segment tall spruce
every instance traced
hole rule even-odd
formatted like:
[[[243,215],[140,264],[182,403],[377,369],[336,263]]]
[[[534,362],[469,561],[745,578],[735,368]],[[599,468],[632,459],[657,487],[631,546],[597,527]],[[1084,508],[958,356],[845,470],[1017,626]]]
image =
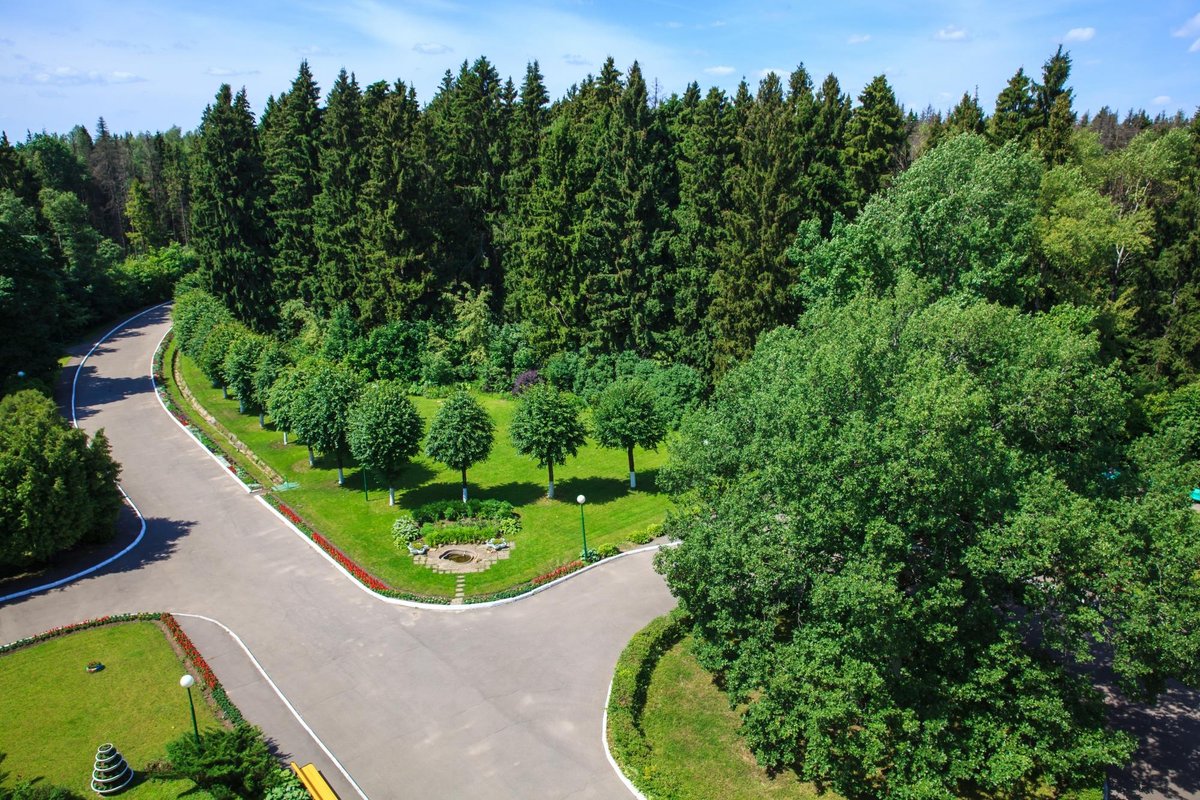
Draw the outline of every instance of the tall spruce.
[[[216,102],[205,109],[198,134],[192,172],[191,224],[193,245],[199,258],[203,281],[210,292],[221,299],[236,316],[256,330],[264,331],[272,327],[276,309],[272,294],[266,231],[265,174],[252,113],[244,89],[234,95],[229,84],[223,84],[216,96]]]
[[[731,209],[727,212],[719,252],[721,265],[713,277],[714,298],[710,309],[716,334],[714,367],[719,374],[750,353],[760,332],[766,331],[793,317],[794,303],[790,291],[794,269],[785,253],[801,220],[802,205],[792,192],[796,183],[793,128],[790,124],[781,83],[775,72],[762,79],[752,104],[745,111],[745,120],[737,133],[738,159],[729,174]],[[735,114],[740,116],[744,101],[735,104]]]
[[[357,310],[355,287],[363,271],[362,222],[360,202],[367,176],[366,161],[363,143],[362,95],[355,77],[342,69],[329,94],[322,121],[319,155],[320,175],[320,191],[313,204],[313,229],[318,255],[316,280],[301,279],[300,296],[312,297],[317,310],[327,313],[343,301],[351,301]]]
[[[849,95],[842,92],[837,78],[831,72],[824,80],[815,97],[816,109],[806,148],[807,158],[805,168],[811,207],[805,216],[819,218],[823,232],[829,232],[837,215],[846,212],[847,199],[850,194],[843,155],[845,148],[847,125],[851,115],[851,100]]]
[[[853,110],[847,128],[845,156],[853,209],[860,209],[873,194],[886,184],[889,176],[895,172],[900,162],[901,151],[906,142],[905,118],[884,75],[878,75],[870,82],[859,96],[859,105]]]
[[[1001,144],[1014,139],[1026,145],[1041,121],[1031,81],[1021,68],[1015,73],[997,99],[994,113],[989,123],[989,136],[995,144]]]
[[[302,294],[302,287],[312,288],[317,268],[317,250],[313,229],[313,205],[320,186],[320,92],[306,61],[302,61],[298,73],[289,91],[279,98],[271,114],[269,135],[264,132],[264,158],[271,187],[267,208],[273,234],[271,261],[276,299],[279,304],[297,297],[311,304],[315,298]]]
[[[987,123],[986,116],[978,101],[978,95],[964,92],[963,96],[946,117],[945,128],[948,135],[967,133],[984,134],[987,129]]]

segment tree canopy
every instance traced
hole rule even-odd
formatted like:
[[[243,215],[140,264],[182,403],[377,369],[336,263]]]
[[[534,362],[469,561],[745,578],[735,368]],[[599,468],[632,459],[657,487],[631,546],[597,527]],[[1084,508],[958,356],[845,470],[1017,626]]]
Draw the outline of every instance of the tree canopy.
[[[467,469],[472,465],[486,459],[490,453],[494,438],[494,424],[486,410],[471,394],[460,390],[450,397],[439,409],[431,423],[426,444],[426,452],[432,458],[460,471],[462,475],[462,501],[467,502]]]
[[[1132,737],[1107,728],[1102,700],[1081,669],[1102,660],[1114,667],[1122,688],[1138,697],[1154,696],[1169,676],[1193,682],[1200,678],[1200,597],[1189,574],[1200,557],[1200,520],[1175,493],[1141,495],[1136,479],[1109,481],[1107,469],[1123,464],[1129,396],[1118,370],[1105,363],[1083,313],[1066,311],[1033,316],[979,300],[943,299],[908,278],[893,291],[820,306],[764,338],[752,358],[719,384],[711,407],[686,425],[663,478],[687,499],[666,529],[683,544],[661,554],[659,564],[695,628],[698,656],[747,707],[744,731],[759,761],[771,768],[794,764],[800,773],[849,797],[954,797],[1023,793],[1042,785],[1066,788],[1098,785],[1107,766],[1123,763],[1133,750]]]
[[[564,464],[568,457],[573,457],[586,440],[586,430],[580,418],[580,404],[575,397],[544,383],[535,385],[522,394],[514,413],[510,433],[513,444],[518,453],[532,457],[540,466],[548,469],[548,498],[554,498],[554,466]]]

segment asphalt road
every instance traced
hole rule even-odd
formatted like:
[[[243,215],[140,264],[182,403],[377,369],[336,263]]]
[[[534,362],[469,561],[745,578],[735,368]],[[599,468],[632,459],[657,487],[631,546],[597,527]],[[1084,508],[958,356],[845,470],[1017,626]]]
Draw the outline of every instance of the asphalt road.
[[[122,470],[122,484],[148,521],[146,539],[129,554],[102,571],[65,586],[0,606],[0,641],[10,641],[52,627],[106,614],[150,610],[199,615],[218,621],[237,634],[285,696],[370,798],[629,798],[629,794],[607,762],[601,738],[603,707],[615,660],[634,632],[675,605],[646,553],[620,559],[515,604],[460,613],[414,610],[385,604],[364,593],[238,485],[160,409],[149,377],[153,351],[170,324],[166,307],[143,316],[109,339],[89,358],[78,380],[76,403],[80,426],[90,431],[105,427]],[[286,707],[226,630],[203,619],[183,616],[180,620],[246,716],[266,730],[281,752],[300,762],[315,761],[344,800],[356,793]]]

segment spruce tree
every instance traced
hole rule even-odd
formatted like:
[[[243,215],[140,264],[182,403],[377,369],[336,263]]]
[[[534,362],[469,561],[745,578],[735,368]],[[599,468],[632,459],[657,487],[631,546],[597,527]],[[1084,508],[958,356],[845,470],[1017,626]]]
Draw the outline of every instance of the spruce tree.
[[[949,135],[968,133],[982,134],[986,132],[987,126],[986,116],[978,102],[978,96],[964,92],[962,98],[946,117],[946,130]]]
[[[311,304],[315,297],[302,295],[301,286],[313,288],[317,267],[317,251],[313,228],[313,204],[320,187],[319,156],[321,118],[319,104],[320,93],[306,60],[302,62],[289,91],[280,98],[270,115],[270,133],[264,136],[264,157],[271,188],[267,206],[273,234],[271,259],[276,301],[280,305],[288,299],[299,298]],[[264,114],[264,129],[268,121]]]
[[[224,302],[237,317],[259,331],[272,327],[276,308],[272,296],[266,235],[265,176],[253,118],[244,90],[234,95],[229,85],[221,85],[214,104],[207,107],[203,115],[197,139],[192,174],[191,223],[192,243],[200,260],[202,278],[209,291]]]
[[[321,143],[319,152],[320,192],[313,203],[313,229],[318,255],[316,280],[301,279],[300,296],[312,297],[316,308],[327,313],[343,301],[350,301],[357,308],[355,288],[363,272],[362,222],[360,202],[367,176],[363,139],[362,96],[355,77],[342,69],[329,94],[321,125]]]
[[[889,176],[895,172],[899,164],[901,152],[906,140],[904,118],[885,76],[879,75],[870,82],[859,96],[859,105],[853,110],[848,124],[845,155],[852,209],[861,209],[868,199],[886,183]]]
[[[1013,76],[997,98],[995,111],[989,123],[989,136],[995,144],[1001,144],[1015,139],[1023,144],[1028,144],[1041,119],[1032,90],[1032,84],[1021,67]]]
[[[847,203],[851,194],[844,161],[847,127],[851,114],[850,96],[842,92],[837,78],[831,73],[825,78],[815,97],[817,106],[807,150],[809,157],[806,168],[810,194],[810,206],[805,216],[819,218],[823,234],[828,234],[837,215],[848,213]]]

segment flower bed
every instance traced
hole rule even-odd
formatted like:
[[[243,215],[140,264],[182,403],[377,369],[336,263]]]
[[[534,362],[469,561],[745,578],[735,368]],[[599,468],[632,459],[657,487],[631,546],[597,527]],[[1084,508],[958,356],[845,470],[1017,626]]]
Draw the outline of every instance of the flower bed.
[[[527,593],[543,585],[583,568],[586,564],[581,560],[576,560],[537,577],[529,581],[501,591],[465,598],[464,604],[478,604],[516,597]]]
[[[203,685],[223,715],[231,724],[236,725],[244,721],[243,715],[228,697],[223,687],[201,654],[169,612],[144,612],[105,616],[59,627],[0,646],[0,655],[69,634],[107,625],[137,621],[160,621],[180,649],[189,668],[198,674]]]

